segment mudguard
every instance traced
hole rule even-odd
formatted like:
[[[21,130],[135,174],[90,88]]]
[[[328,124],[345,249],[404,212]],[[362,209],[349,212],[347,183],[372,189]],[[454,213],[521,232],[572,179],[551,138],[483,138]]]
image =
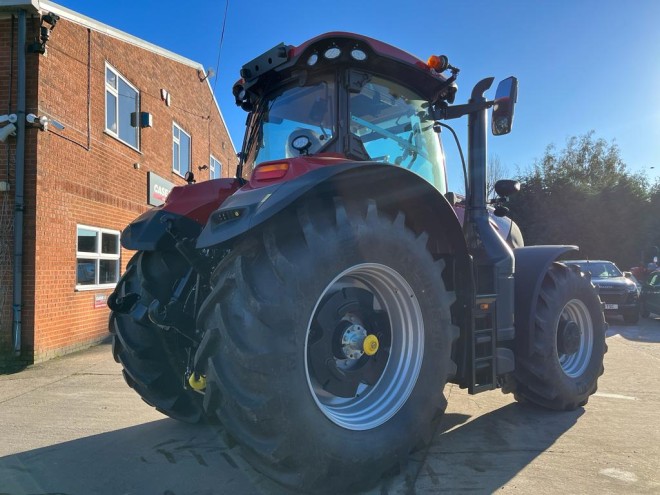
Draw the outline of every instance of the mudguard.
[[[531,345],[528,335],[534,327],[534,317],[536,313],[536,306],[543,279],[550,265],[565,253],[579,250],[578,246],[566,245],[541,245],[517,248],[513,250],[515,259],[515,323],[516,339],[522,341],[523,344]]]
[[[175,240],[168,232],[168,228],[174,228],[180,236],[189,238],[197,236],[202,229],[202,225],[184,216],[167,211],[159,206],[145,212],[138,217],[121,232],[121,243],[124,248],[132,250],[149,251],[169,249],[174,246]]]
[[[175,239],[169,232],[175,233],[178,238],[196,238],[200,233],[210,214],[240,187],[241,183],[235,179],[217,179],[194,184],[174,187],[163,205],[155,207],[143,213],[124,229],[121,235],[121,244],[125,249],[148,251],[167,249],[174,247]]]
[[[404,211],[413,231],[429,233],[431,250],[440,253],[461,253],[467,255],[467,249],[461,226],[454,210],[444,196],[425,180],[413,172],[403,168],[372,162],[355,162],[319,168],[289,181],[255,189],[243,188],[224,202],[220,208],[211,215],[197,242],[197,248],[208,248],[231,240],[255,228],[300,199],[311,196],[341,196],[347,198],[369,198],[377,201],[381,210],[394,212]]]

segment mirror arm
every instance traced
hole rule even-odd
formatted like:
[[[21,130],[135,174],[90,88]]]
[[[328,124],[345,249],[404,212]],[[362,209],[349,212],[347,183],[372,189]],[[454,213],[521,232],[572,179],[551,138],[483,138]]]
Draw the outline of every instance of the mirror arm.
[[[477,102],[451,106],[445,105],[436,108],[434,114],[435,120],[449,120],[454,119],[492,107],[494,105],[494,101],[486,101],[482,102]]]

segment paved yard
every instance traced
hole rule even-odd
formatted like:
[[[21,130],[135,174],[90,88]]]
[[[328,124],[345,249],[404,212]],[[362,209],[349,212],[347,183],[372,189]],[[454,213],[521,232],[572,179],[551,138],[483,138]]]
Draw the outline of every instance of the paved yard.
[[[648,494],[660,492],[660,319],[640,321],[639,326],[620,326],[621,322],[612,319],[608,339],[609,350],[599,390],[583,410],[559,414],[518,405],[498,391],[471,396],[453,386],[448,386],[449,408],[426,456],[420,455],[402,475],[385,481],[372,493],[385,494],[485,493],[500,492],[515,494]],[[149,407],[123,382],[119,365],[113,362],[108,344],[29,368],[17,374],[0,376],[0,494],[25,495],[65,494],[70,495],[156,494],[161,495],[260,495],[280,492],[245,466],[238,453],[222,443],[220,427],[185,425],[164,417]]]

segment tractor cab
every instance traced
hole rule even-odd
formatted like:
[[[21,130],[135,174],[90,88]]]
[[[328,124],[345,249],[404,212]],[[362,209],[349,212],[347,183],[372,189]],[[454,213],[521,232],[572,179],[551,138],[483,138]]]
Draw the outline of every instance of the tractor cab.
[[[439,136],[434,129],[433,107],[440,102],[452,98],[455,91],[453,81],[426,64],[408,54],[383,43],[361,36],[344,33],[329,33],[298,47],[277,46],[244,66],[241,73],[243,77],[233,88],[237,104],[250,112],[246,137],[241,155],[241,173],[247,176],[261,163],[306,156],[322,157],[326,156],[341,157],[347,160],[379,162],[407,169],[423,177],[444,195],[447,190],[444,152]]]

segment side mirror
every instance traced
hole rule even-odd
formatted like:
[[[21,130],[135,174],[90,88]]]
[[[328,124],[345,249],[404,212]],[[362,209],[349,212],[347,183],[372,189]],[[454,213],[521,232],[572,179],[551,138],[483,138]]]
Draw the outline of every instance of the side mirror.
[[[628,271],[624,271],[622,272],[624,277],[632,280],[633,276],[632,272]]]
[[[514,109],[517,99],[518,79],[512,76],[501,81],[498,85],[494,102],[492,116],[492,132],[495,136],[507,134],[511,132],[514,114]]]

